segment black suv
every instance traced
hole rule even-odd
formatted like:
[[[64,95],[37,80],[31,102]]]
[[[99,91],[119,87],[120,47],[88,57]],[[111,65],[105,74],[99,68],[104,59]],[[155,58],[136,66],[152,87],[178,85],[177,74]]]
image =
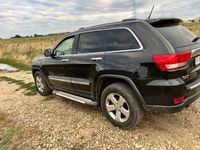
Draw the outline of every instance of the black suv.
[[[85,28],[79,30],[68,34],[51,49],[45,50],[44,57],[33,61],[32,70],[38,92],[43,96],[47,96],[53,94],[85,104],[95,106],[100,105],[105,115],[113,125],[126,129],[138,124],[141,120],[145,111],[159,110],[166,112],[177,112],[186,107],[199,98],[200,94],[200,45],[198,37],[181,25],[181,20],[174,18],[163,18],[159,19],[150,19],[146,20],[134,19],[128,19],[118,22]]]

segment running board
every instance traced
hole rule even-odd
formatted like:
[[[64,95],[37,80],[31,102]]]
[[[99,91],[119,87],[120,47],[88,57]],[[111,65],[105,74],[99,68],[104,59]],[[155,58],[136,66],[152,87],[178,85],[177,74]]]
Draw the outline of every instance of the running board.
[[[84,104],[93,106],[97,106],[97,102],[95,102],[89,99],[78,96],[63,92],[54,90],[53,93],[54,94],[61,97],[70,99],[71,100]]]

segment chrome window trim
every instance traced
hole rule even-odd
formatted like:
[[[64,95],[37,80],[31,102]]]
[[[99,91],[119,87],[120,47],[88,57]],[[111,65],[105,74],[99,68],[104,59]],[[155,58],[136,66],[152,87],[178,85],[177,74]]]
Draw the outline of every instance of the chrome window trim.
[[[138,43],[140,47],[141,48],[135,49],[119,50],[112,51],[108,51],[106,50],[102,52],[98,52],[84,53],[77,53],[73,54],[73,56],[77,56],[88,55],[103,54],[108,53],[108,54],[112,53],[116,53],[129,52],[143,51],[144,49],[144,47],[141,42],[137,36],[130,28],[126,27],[116,27],[114,28],[101,29],[97,30],[84,31],[77,34],[81,34],[93,32],[112,30],[123,29],[128,30],[136,40]]]
[[[129,50],[125,50],[111,51],[97,52],[89,53],[75,54],[71,55],[74,56],[78,56],[91,55],[97,55],[100,54],[98,55],[102,54],[106,54],[104,53],[108,54],[115,53],[130,52],[139,52],[143,51],[143,49],[139,50],[131,49]]]
[[[78,54],[76,53],[71,56],[78,56],[91,55],[104,54],[107,52],[105,50],[104,52],[100,52],[86,53],[81,53]]]
[[[134,51],[139,50],[137,51],[144,49],[144,48],[141,42],[134,32],[129,28],[127,27],[116,27],[114,28],[103,29],[103,31],[116,30],[122,29],[127,30],[129,31],[136,40],[138,43],[140,47],[141,48],[133,49],[123,50],[109,51],[111,52],[122,51],[126,51],[124,52],[129,51],[136,50]],[[107,50],[106,52],[108,52]]]

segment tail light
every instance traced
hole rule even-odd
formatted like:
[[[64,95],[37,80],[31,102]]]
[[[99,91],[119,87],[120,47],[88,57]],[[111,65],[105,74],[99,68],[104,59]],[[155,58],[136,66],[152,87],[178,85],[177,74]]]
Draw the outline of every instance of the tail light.
[[[184,68],[191,57],[192,53],[191,51],[184,51],[186,52],[182,52],[173,54],[166,54],[154,55],[152,58],[154,62],[161,71],[171,71],[179,69]]]
[[[185,97],[186,96],[183,96],[175,98],[174,97],[173,102],[174,104],[178,104],[184,101]]]

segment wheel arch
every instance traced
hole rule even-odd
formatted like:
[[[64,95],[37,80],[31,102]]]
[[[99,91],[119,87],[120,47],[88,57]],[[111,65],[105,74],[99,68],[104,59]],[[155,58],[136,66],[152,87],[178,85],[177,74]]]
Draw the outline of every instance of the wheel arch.
[[[48,79],[45,75],[41,68],[36,66],[32,67],[32,74],[34,78],[34,75],[38,70],[44,78],[46,83],[47,83],[48,87],[52,89],[53,89],[53,88]]]
[[[104,74],[106,75],[103,75],[99,76],[97,80],[95,85],[94,92],[95,99],[99,102],[100,102],[100,100],[101,94],[104,88],[113,83],[119,82],[123,82],[129,85],[133,91],[135,95],[142,107],[146,110],[146,104],[141,94],[138,89],[134,83],[129,77],[122,75]],[[105,84],[107,85],[103,85],[105,81],[107,81],[109,82]]]

